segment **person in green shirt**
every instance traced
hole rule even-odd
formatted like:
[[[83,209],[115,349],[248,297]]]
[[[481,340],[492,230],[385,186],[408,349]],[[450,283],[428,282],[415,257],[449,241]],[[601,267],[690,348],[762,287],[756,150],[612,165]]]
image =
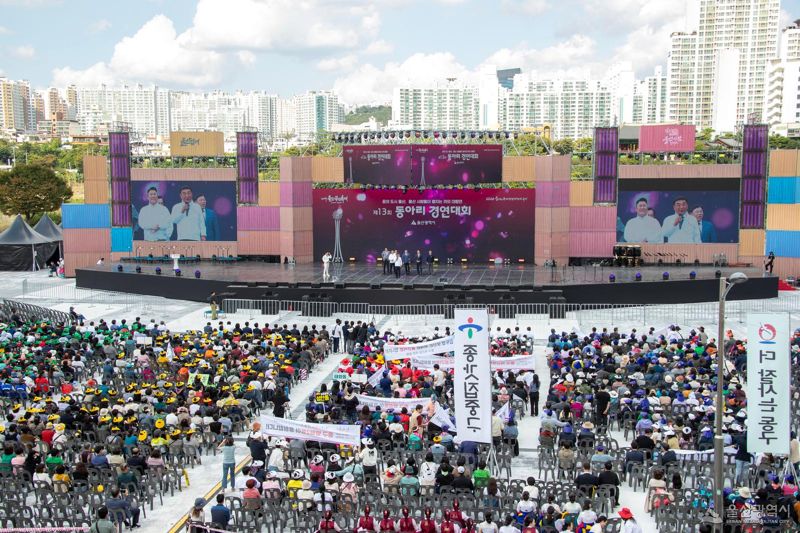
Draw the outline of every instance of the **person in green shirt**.
[[[5,444],[2,455],[0,457],[0,472],[11,472],[12,468],[11,465],[11,461],[15,456],[13,448],[10,444]]]
[[[138,481],[136,475],[132,472],[130,470],[126,463],[121,466],[121,471],[117,479],[118,485],[122,488],[127,488],[128,485],[132,484],[136,488],[138,488]]]
[[[486,460],[480,460],[478,467],[473,473],[473,483],[476,489],[482,489],[488,485],[488,481],[491,475],[487,468]]]
[[[45,465],[50,473],[54,472],[58,465],[63,465],[64,463],[63,459],[60,455],[59,451],[54,449],[50,451],[45,461]]]

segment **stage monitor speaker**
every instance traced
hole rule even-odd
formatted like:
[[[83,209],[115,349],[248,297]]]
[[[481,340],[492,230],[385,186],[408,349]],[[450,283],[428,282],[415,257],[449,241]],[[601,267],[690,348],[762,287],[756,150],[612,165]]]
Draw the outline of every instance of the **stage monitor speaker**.
[[[343,289],[346,287],[345,283],[337,282],[335,283],[334,284],[334,288],[337,289]]]
[[[413,290],[414,288],[414,284],[412,283],[403,283],[403,289],[406,290]]]
[[[464,291],[468,291],[472,289],[472,287],[467,285],[462,285],[460,288],[460,290]]]
[[[436,290],[442,290],[444,289],[444,285],[440,283],[434,283],[433,285],[433,289]]]
[[[268,287],[272,288],[276,288],[278,287],[278,283],[276,282],[269,282],[268,285]]]
[[[511,285],[505,284],[499,284],[494,286],[494,288],[498,290],[509,290],[510,286]]]
[[[247,287],[257,287],[258,285],[258,283],[256,282],[248,282],[246,283]]]
[[[375,290],[380,290],[382,286],[380,283],[371,283],[369,286],[370,289]]]
[[[311,283],[311,288],[317,289],[321,288],[321,283],[317,283],[319,282],[315,283]]]
[[[290,282],[288,283],[287,284],[287,288],[294,289],[298,288],[298,283],[294,282]]]

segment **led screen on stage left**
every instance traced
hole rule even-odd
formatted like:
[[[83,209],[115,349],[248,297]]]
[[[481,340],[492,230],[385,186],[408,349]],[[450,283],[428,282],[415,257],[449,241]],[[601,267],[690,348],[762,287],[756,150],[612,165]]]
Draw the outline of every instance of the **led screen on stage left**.
[[[132,183],[133,221],[133,240],[152,241],[237,241],[236,182],[163,181],[137,181]]]

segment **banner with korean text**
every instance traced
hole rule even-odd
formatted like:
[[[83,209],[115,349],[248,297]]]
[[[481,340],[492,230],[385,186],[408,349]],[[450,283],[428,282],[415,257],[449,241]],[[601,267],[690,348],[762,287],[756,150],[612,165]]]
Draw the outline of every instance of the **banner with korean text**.
[[[360,406],[366,406],[371,409],[379,407],[384,411],[391,409],[399,411],[405,408],[411,411],[418,405],[425,407],[431,402],[430,398],[391,398],[362,395],[356,395]]]
[[[748,421],[747,442],[748,452],[755,454],[762,452],[769,452],[775,454],[788,454],[790,441],[790,377],[791,373],[790,352],[790,316],[786,313],[754,313],[747,316],[748,361],[746,394],[749,400],[747,406]]]
[[[416,357],[433,356],[439,354],[452,352],[454,349],[454,336],[447,336],[429,341],[411,344],[388,344],[384,345],[384,356],[386,360],[392,360],[408,358],[412,358],[412,362]]]
[[[456,423],[460,440],[482,443],[491,443],[491,387],[491,373],[489,351],[489,319],[486,309],[456,309],[454,316],[456,326],[455,335],[455,357],[454,380],[455,406]]]
[[[267,436],[337,444],[356,446],[360,445],[360,425],[345,425],[308,423],[262,415],[258,418],[262,426],[262,433]]]

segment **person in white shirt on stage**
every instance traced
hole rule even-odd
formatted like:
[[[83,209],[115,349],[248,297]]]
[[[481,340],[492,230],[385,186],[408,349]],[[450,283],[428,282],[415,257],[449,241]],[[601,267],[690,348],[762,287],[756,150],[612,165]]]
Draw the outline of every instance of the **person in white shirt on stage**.
[[[663,243],[662,231],[661,226],[656,219],[648,215],[648,202],[646,198],[641,197],[636,200],[636,212],[637,216],[629,220],[626,224],[624,230],[624,238],[625,242],[634,243],[639,243],[643,242],[652,243]]]
[[[323,279],[327,279],[330,276],[329,271],[330,264],[332,259],[332,255],[330,252],[326,252],[322,257],[323,269]]]
[[[683,244],[690,243],[701,243],[700,232],[700,228],[696,218],[688,213],[688,202],[686,198],[682,197],[678,197],[673,202],[674,214],[669,216],[664,219],[662,227],[662,233],[668,243],[679,243]]]
[[[169,210],[163,204],[159,203],[159,197],[157,189],[152,187],[147,190],[148,204],[141,208],[139,212],[138,224],[143,229],[143,237],[145,241],[160,241],[169,240],[173,231],[173,225]]]
[[[172,209],[171,213],[172,221],[176,224],[177,234],[177,240],[188,241],[206,241],[206,229],[205,222],[201,207],[192,200],[193,196],[191,188],[187,187],[183,187],[180,191],[181,202],[175,205]]]

